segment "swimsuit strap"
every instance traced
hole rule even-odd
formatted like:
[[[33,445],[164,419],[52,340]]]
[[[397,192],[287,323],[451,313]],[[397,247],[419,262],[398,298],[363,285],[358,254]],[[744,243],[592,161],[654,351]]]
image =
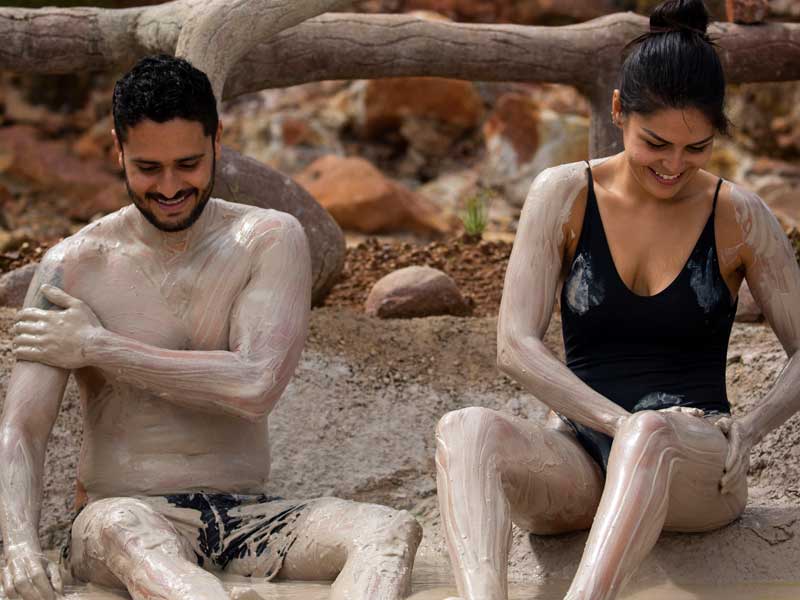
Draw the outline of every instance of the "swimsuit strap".
[[[716,188],[713,200],[712,211],[711,215],[713,216],[715,213],[716,206],[719,193],[721,186],[724,180],[720,177],[717,185]]]

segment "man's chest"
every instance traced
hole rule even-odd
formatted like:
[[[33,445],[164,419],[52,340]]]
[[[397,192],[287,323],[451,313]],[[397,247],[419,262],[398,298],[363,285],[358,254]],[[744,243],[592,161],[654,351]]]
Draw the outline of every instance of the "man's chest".
[[[88,303],[106,328],[116,333],[157,347],[181,350],[204,350],[227,349],[230,319],[238,295],[248,280],[249,263],[223,252],[216,256],[211,253],[196,256],[191,260],[154,260],[152,256],[123,253],[94,265],[74,282],[72,294]]]

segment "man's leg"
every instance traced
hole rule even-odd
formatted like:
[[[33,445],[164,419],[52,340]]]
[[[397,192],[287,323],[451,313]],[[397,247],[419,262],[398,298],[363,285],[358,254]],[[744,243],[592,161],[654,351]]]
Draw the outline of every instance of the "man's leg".
[[[532,533],[550,534],[588,528],[600,498],[603,482],[599,468],[570,433],[541,427],[529,421],[508,416],[485,408],[474,407],[447,413],[437,426],[437,487],[444,531],[459,593],[465,600],[507,600],[507,564],[512,522]]]
[[[218,579],[197,565],[192,551],[167,520],[143,502],[129,498],[109,498],[90,503],[78,516],[72,526],[70,561],[73,573],[79,579],[111,587],[125,587],[134,600],[151,600],[158,597],[167,600],[228,600],[229,596]]]
[[[633,414],[619,430],[613,444],[608,466],[606,487],[579,567],[566,598],[570,600],[611,600],[617,596],[624,584],[653,546],[663,529],[683,531],[705,531],[723,526],[737,517],[746,505],[746,478],[739,481],[735,494],[723,495],[719,490],[727,449],[727,441],[719,429],[707,421],[693,416],[664,412],[644,411]]]
[[[282,579],[317,580],[334,580],[330,600],[398,600],[406,597],[410,592],[411,577],[415,556],[422,534],[420,526],[408,512],[394,510],[386,507],[331,498],[323,498],[309,502],[306,515],[297,523],[297,538],[286,556],[278,577]]]

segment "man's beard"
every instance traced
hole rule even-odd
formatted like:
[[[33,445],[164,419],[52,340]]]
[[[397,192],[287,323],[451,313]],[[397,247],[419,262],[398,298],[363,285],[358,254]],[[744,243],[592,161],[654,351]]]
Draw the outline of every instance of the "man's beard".
[[[186,195],[196,194],[198,199],[197,203],[188,216],[178,223],[165,223],[159,220],[155,213],[148,208],[145,199],[156,201],[156,198],[166,198],[160,194],[145,194],[145,198],[141,198],[134,193],[130,186],[125,168],[123,170],[127,192],[133,203],[150,224],[163,232],[178,232],[189,228],[199,219],[209,200],[214,187],[215,179],[215,153],[212,153],[212,163],[211,176],[207,187],[201,190],[194,188],[181,189],[171,199]]]

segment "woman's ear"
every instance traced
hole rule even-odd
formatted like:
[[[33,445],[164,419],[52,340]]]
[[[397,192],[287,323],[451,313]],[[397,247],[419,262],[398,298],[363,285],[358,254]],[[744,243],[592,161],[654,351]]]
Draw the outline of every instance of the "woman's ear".
[[[612,104],[611,117],[612,121],[616,126],[620,127],[622,124],[622,107],[620,93],[618,89],[614,89],[612,96]]]

